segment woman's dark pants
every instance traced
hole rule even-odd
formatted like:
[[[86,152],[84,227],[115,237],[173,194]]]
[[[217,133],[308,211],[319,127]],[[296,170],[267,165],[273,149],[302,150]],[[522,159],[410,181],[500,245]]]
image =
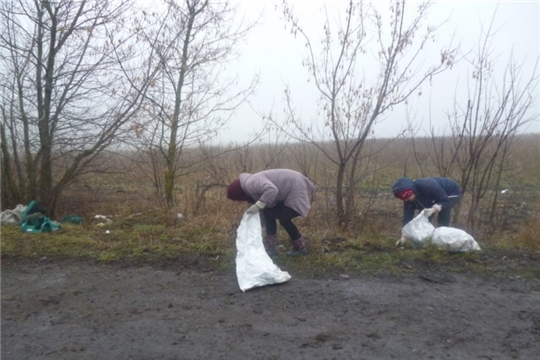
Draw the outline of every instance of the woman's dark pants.
[[[265,222],[267,235],[277,235],[277,220],[280,224],[285,230],[291,239],[293,241],[299,239],[301,235],[296,226],[292,221],[292,219],[300,216],[301,215],[291,208],[288,207],[283,204],[279,204],[271,208],[266,208],[262,210],[263,216]]]

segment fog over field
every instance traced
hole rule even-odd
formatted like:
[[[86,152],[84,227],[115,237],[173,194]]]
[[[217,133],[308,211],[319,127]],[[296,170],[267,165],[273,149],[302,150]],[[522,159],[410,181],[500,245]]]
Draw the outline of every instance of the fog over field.
[[[251,100],[251,104],[244,104],[230,122],[227,130],[220,133],[219,142],[245,141],[262,128],[264,123],[260,115],[272,112],[276,117],[283,116],[285,86],[289,85],[297,112],[314,123],[319,123],[323,120],[317,113],[315,104],[318,94],[302,61],[308,52],[301,36],[294,37],[276,7],[280,1],[249,1],[237,0],[240,12],[244,11],[248,20],[260,17],[259,24],[249,35],[236,64],[232,64],[231,71],[237,71],[243,81],[247,82],[255,73],[259,73],[261,79],[256,95]],[[523,65],[522,71],[523,81],[532,76],[540,53],[540,2],[505,1],[499,3],[495,1],[435,1],[428,13],[428,19],[424,25],[441,25],[436,45],[426,50],[425,65],[440,58],[439,49],[453,40],[454,45],[461,44],[460,54],[471,56],[478,50],[478,45],[493,19],[492,31],[495,33],[491,43],[492,53],[497,69],[493,74],[495,80],[501,87],[504,70],[512,54],[516,62]],[[432,126],[439,131],[448,133],[447,113],[453,109],[455,99],[463,104],[472,90],[472,70],[468,60],[461,60],[450,70],[433,78],[431,82],[425,83],[421,89],[422,95],[411,97],[407,108],[402,104],[385,114],[381,122],[374,127],[374,135],[378,137],[394,137],[407,128],[407,115],[414,124],[419,135],[426,135]],[[323,34],[324,14],[323,9],[327,9],[333,27],[342,19],[348,1],[315,1],[295,0],[291,3],[300,23],[315,44]],[[357,69],[368,76],[377,64],[364,62]],[[383,12],[387,12],[390,3],[386,1],[375,1],[370,4]],[[540,132],[540,122],[536,121],[523,128],[523,132]],[[409,3],[411,12],[418,3]],[[540,113],[540,106],[537,102],[535,111]],[[371,44],[376,45],[371,31]]]

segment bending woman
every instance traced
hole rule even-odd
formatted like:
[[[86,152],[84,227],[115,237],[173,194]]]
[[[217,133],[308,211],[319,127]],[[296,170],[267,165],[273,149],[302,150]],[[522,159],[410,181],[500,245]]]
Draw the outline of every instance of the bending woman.
[[[306,217],[310,209],[310,195],[314,192],[315,187],[310,180],[300,173],[289,169],[274,169],[262,171],[254,174],[243,173],[229,185],[227,192],[227,198],[236,201],[246,201],[252,204],[245,212],[253,214],[261,212],[266,226],[266,235],[263,239],[264,246],[269,256],[274,257],[278,255],[277,246],[277,220],[289,236],[293,247],[286,255],[291,256],[300,256],[308,253],[303,237],[292,220],[297,217]]]

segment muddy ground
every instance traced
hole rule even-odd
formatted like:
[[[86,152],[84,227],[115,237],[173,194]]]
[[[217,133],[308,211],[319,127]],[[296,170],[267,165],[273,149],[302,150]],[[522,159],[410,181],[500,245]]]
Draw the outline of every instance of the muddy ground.
[[[1,360],[28,359],[451,359],[537,359],[540,353],[540,280],[511,276],[497,278],[439,270],[396,276],[388,274],[337,274],[325,276],[292,274],[292,279],[287,283],[240,292],[234,271],[223,273],[174,268],[160,268],[108,265],[69,261],[17,261],[4,259],[2,266]]]

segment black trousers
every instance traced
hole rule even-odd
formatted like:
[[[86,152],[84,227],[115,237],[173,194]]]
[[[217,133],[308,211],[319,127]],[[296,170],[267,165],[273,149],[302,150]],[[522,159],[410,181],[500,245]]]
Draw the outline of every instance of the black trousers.
[[[283,204],[279,204],[271,208],[266,208],[262,210],[262,213],[266,227],[266,235],[277,235],[277,220],[280,224],[285,230],[291,239],[293,241],[299,239],[301,235],[296,226],[292,221],[292,219],[300,216],[301,215],[291,208],[288,207]]]
[[[450,220],[451,212],[453,208],[459,201],[461,197],[451,197],[450,199],[449,197],[449,202],[445,207],[445,208],[440,211],[437,216],[437,225],[438,227],[443,226],[449,226],[450,222]],[[432,216],[431,218],[430,216],[430,222],[431,220]]]

